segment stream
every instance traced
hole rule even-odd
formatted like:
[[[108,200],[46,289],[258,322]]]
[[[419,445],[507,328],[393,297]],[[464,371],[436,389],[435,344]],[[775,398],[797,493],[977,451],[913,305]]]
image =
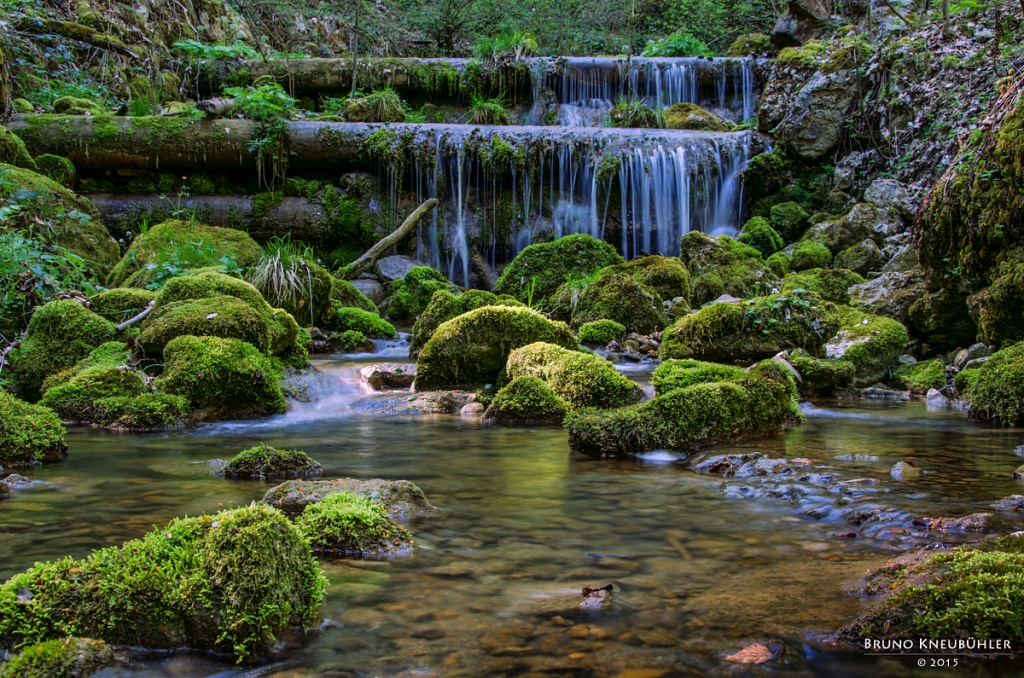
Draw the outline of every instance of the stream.
[[[221,479],[211,463],[258,443],[305,450],[326,467],[325,477],[408,479],[418,484],[438,510],[408,521],[419,548],[410,556],[394,560],[323,562],[330,584],[324,605],[325,625],[268,667],[236,667],[229,659],[191,652],[134,654],[131,665],[105,670],[97,676],[174,677],[431,676],[554,675],[630,677],[734,675],[726,656],[754,642],[781,641],[788,647],[783,659],[755,671],[788,676],[941,675],[950,669],[917,669],[915,659],[832,651],[817,641],[861,610],[862,601],[850,595],[853,582],[867,570],[921,543],[962,540],[964,535],[924,533],[906,521],[852,525],[839,513],[815,519],[804,512],[838,497],[826,484],[807,483],[804,493],[762,492],[770,479],[724,479],[694,472],[663,451],[625,462],[570,458],[563,429],[488,427],[458,416],[374,416],[360,413],[359,401],[374,397],[359,380],[358,368],[372,362],[409,360],[401,346],[370,355],[318,361],[308,389],[316,399],[277,417],[154,434],[120,434],[85,427],[68,430],[69,458],[23,473],[41,486],[18,491],[0,505],[0,576],[7,578],[37,562],[122,543],[178,516],[213,512],[259,499],[275,483]],[[1021,462],[1013,449],[1024,442],[1024,432],[975,426],[958,410],[859,401],[853,404],[805,405],[805,424],[777,438],[718,448],[706,454],[764,453],[767,457],[810,460],[813,472],[834,474],[837,480],[871,478],[869,494],[852,497],[918,515],[955,517],[990,510],[993,502],[1022,490],[1010,474]],[[580,589],[613,583],[612,605],[596,613],[579,609]],[[894,480],[888,471],[896,461],[914,459],[926,474],[913,482]],[[1020,675],[1013,666],[986,663],[968,670],[977,675]],[[630,371],[629,377],[645,383],[650,372]]]

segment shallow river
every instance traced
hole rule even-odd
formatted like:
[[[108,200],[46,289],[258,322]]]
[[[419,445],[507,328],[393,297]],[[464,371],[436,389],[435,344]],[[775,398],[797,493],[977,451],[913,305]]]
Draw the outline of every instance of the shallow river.
[[[331,583],[324,608],[325,627],[271,666],[237,668],[226,659],[191,653],[136,655],[137,666],[105,671],[101,676],[427,676],[554,675],[643,677],[734,674],[723,657],[753,642],[782,641],[788,652],[766,672],[784,676],[949,675],[949,670],[917,670],[913,658],[880,658],[828,651],[815,641],[857,613],[862,603],[848,594],[854,579],[914,544],[956,537],[927,535],[906,520],[853,524],[843,511],[817,520],[803,511],[837,504],[840,494],[809,482],[807,490],[755,479],[727,481],[692,472],[664,453],[631,462],[571,459],[564,430],[487,427],[453,416],[383,417],[358,414],[351,403],[365,396],[352,363],[320,362],[315,401],[275,418],[148,435],[124,435],[85,428],[68,432],[69,459],[25,474],[50,486],[19,491],[0,504],[0,578],[8,577],[33,563],[123,542],[179,516],[210,512],[258,500],[273,483],[224,480],[212,474],[210,462],[258,443],[305,450],[327,467],[327,477],[410,479],[421,487],[438,510],[408,522],[419,546],[413,555],[388,562],[324,562]],[[1012,450],[1024,442],[1024,431],[993,430],[968,423],[962,412],[908,405],[859,405],[806,408],[807,422],[781,437],[725,450],[809,459],[815,473],[834,473],[836,481],[873,477],[870,492],[853,499],[919,515],[956,517],[989,509],[991,502],[1024,489],[1009,474],[1022,462]],[[613,606],[596,614],[578,609],[581,587],[614,583]],[[896,481],[888,475],[894,462],[913,458],[927,473],[916,481]],[[1010,665],[983,664],[982,675],[1016,675]]]

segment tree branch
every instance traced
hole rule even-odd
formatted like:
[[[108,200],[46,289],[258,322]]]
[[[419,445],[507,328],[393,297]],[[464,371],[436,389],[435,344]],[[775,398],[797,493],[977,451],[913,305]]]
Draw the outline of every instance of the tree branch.
[[[149,302],[146,308],[135,316],[123,322],[115,327],[115,332],[120,332],[132,325],[146,318],[153,310],[155,306],[155,299]]]
[[[344,268],[338,275],[347,279],[353,279],[373,266],[378,258],[388,250],[402,241],[424,216],[438,204],[438,198],[430,198],[422,204],[408,216],[398,229],[379,241],[355,261]]]
[[[47,18],[41,19],[25,20],[18,24],[17,29],[24,32],[36,34],[57,34],[70,39],[86,43],[98,48],[115,52],[134,59],[139,59],[138,55],[119,39],[97,31],[91,27],[78,23]]]

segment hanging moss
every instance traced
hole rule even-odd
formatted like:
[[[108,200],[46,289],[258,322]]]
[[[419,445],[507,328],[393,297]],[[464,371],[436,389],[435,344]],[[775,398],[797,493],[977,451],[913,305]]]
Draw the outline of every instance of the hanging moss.
[[[514,378],[499,390],[485,412],[484,421],[502,424],[525,425],[556,425],[561,423],[568,410],[566,403],[558,396],[546,382],[536,376],[522,375]]]
[[[636,384],[618,372],[610,362],[593,354],[568,349],[549,343],[537,342],[512,351],[506,363],[505,376],[510,380],[520,376],[534,376],[543,380],[560,399],[573,409],[590,407],[613,408],[638,402],[643,394]]]

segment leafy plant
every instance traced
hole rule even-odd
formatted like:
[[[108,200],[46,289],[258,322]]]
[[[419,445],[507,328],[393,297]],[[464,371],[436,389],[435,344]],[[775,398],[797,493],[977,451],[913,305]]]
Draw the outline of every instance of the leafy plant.
[[[663,114],[649,107],[643,99],[620,96],[609,114],[612,127],[627,128],[664,128]]]
[[[193,39],[186,39],[175,42],[171,47],[176,51],[184,55],[197,59],[228,59],[247,58],[252,59],[259,58],[260,54],[255,50],[241,42],[237,41],[230,45],[219,43],[208,45]]]
[[[224,93],[235,101],[236,110],[257,123],[250,141],[249,150],[256,154],[259,179],[262,184],[272,189],[284,179],[287,169],[287,152],[286,145],[288,130],[288,121],[297,108],[297,102],[278,83],[267,83],[257,86],[230,87],[224,89]]]
[[[505,107],[503,96],[489,98],[481,94],[470,94],[470,101],[468,117],[472,124],[485,125],[510,125],[509,114]]]
[[[200,237],[198,240],[186,240],[180,243],[172,243],[171,249],[163,249],[158,253],[156,261],[142,267],[148,272],[146,288],[152,290],[159,289],[171,278],[183,275],[194,269],[214,267],[218,272],[235,275],[241,272],[234,257],[229,254],[218,256],[219,249],[213,244]]]
[[[643,52],[643,56],[661,57],[709,56],[712,52],[705,43],[684,31],[679,31],[660,40],[650,42]]]
[[[311,315],[310,321],[313,325],[313,284],[310,263],[316,262],[312,248],[291,241],[290,235],[271,238],[263,248],[263,254],[247,275],[248,281],[259,290],[272,306],[279,307],[299,299],[306,299]]]
[[[487,65],[505,62],[515,62],[537,53],[538,47],[537,41],[533,34],[525,31],[517,31],[510,33],[503,33],[480,38],[473,47],[473,55]]]
[[[404,122],[406,118],[406,106],[396,91],[389,86],[382,89],[376,90],[364,96],[349,97],[345,102],[344,109],[345,118],[352,122]]]

